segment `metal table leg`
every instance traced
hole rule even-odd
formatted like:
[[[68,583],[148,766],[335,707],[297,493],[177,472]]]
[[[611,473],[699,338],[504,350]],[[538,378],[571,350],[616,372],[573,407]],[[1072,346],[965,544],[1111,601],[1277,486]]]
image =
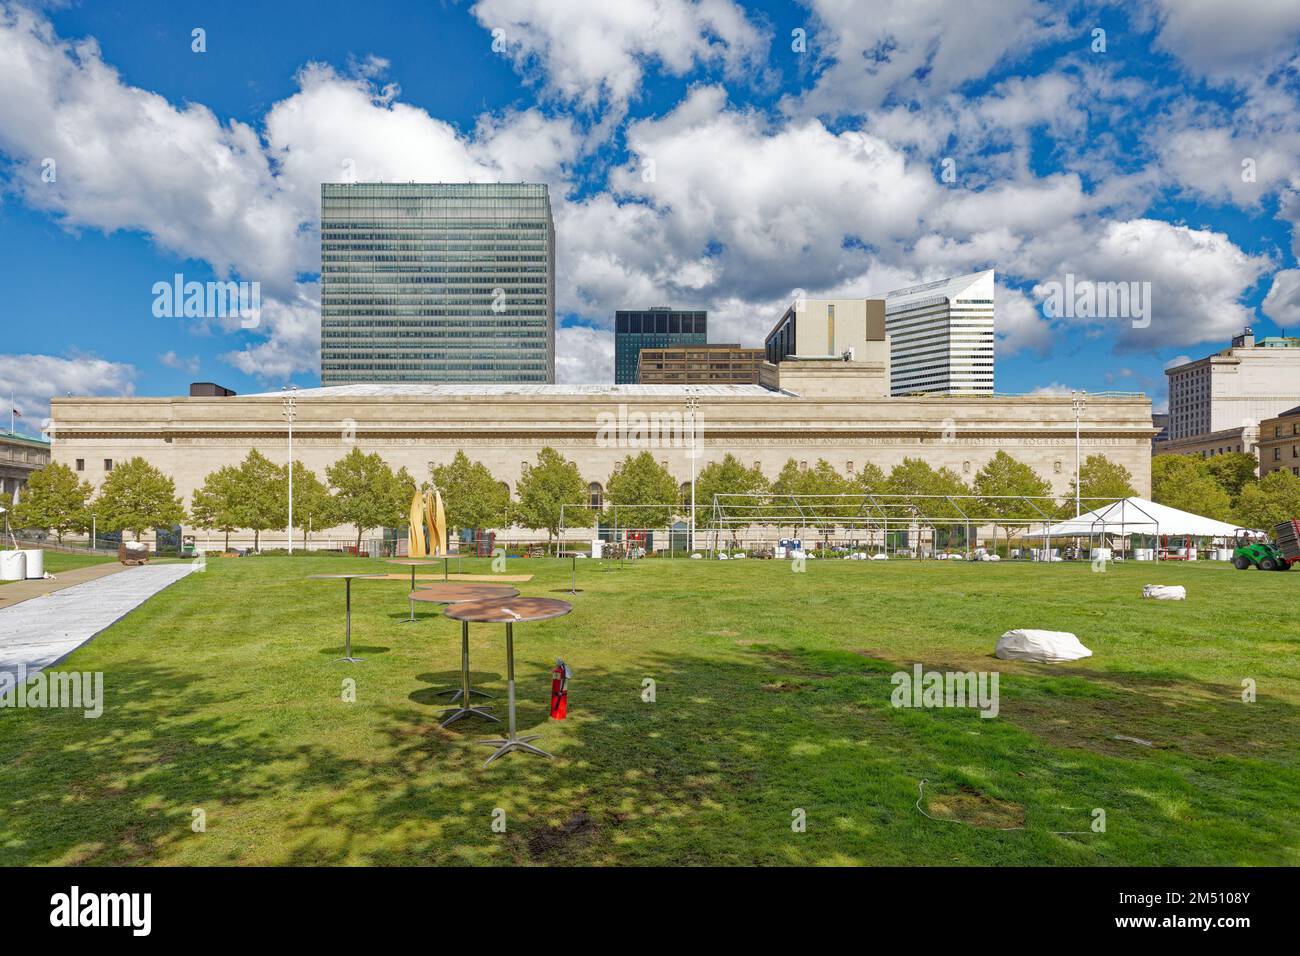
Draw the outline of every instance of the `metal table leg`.
[[[441,726],[445,727],[465,716],[474,715],[486,718],[493,721],[500,722],[498,718],[488,713],[487,709],[469,703],[470,695],[475,692],[469,687],[469,622],[462,622],[462,651],[461,688],[457,693],[462,702],[461,706],[457,708],[452,708],[444,712],[451,714],[442,721]]]
[[[513,624],[506,622],[506,637],[508,680],[508,734],[505,738],[482,740],[476,742],[495,747],[495,752],[484,762],[484,768],[504,754],[513,750],[520,750],[547,757],[553,756],[530,743],[541,735],[517,736],[516,729],[515,684],[513,652]]]
[[[353,657],[351,652],[350,637],[351,626],[350,621],[350,587],[351,579],[345,577],[345,656],[334,662],[346,662],[353,663],[360,662],[364,659]]]
[[[409,618],[397,623],[415,623],[416,619],[414,616],[414,602],[408,598],[409,614]],[[416,589],[415,580],[415,566],[411,564],[410,569],[411,582],[410,580],[410,591],[412,592]]]

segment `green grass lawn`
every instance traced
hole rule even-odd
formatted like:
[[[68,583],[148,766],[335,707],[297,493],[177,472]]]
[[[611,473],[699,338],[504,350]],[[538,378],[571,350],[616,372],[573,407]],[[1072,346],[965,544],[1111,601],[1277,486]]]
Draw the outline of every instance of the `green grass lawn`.
[[[61,665],[64,670],[104,671],[106,706],[99,720],[56,710],[0,710],[0,864],[927,864],[1179,865],[1300,864],[1300,629],[1295,620],[1300,573],[1237,572],[1226,565],[1122,564],[1095,575],[1087,563],[1055,565],[810,561],[801,575],[784,562],[645,561],[621,571],[579,561],[579,594],[571,616],[516,628],[520,732],[538,733],[555,760],[514,753],[482,769],[490,749],[471,743],[498,727],[470,718],[440,730],[438,689],[456,683],[460,626],[422,605],[419,624],[407,625],[404,581],[354,582],[354,649],[366,662],[342,665],[343,582],[303,580],[309,573],[392,567],[353,558],[216,558],[112,627]],[[971,709],[895,709],[890,674],[915,662],[934,668],[1000,672],[1000,714],[987,720]],[[1096,656],[1065,666],[1003,662],[991,657],[997,636],[1012,626],[1075,631]],[[504,716],[504,640],[499,625],[471,628],[473,676]],[[543,596],[568,585],[568,560],[512,560],[508,571],[536,573],[522,593]],[[558,655],[574,668],[568,721],[548,719],[549,671]],[[1186,603],[1142,601],[1143,583],[1186,584]],[[1257,683],[1257,702],[1240,699],[1246,677]],[[356,703],[342,701],[344,679],[356,680]],[[1092,832],[1093,809],[1105,810],[1106,832]],[[915,807],[922,778],[926,793],[927,820]],[[644,680],[655,681],[656,702],[642,701]],[[195,809],[206,814],[206,832],[192,832]],[[806,831],[791,829],[795,810],[806,812]],[[493,831],[495,810],[504,811],[505,833]],[[465,561],[465,570],[488,571],[487,561]]]

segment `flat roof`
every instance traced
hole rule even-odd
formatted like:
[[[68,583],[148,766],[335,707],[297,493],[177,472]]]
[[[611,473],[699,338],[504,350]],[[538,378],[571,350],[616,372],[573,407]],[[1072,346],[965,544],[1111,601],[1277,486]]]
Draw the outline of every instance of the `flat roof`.
[[[436,398],[518,396],[553,397],[607,396],[611,398],[626,397],[687,397],[691,395],[745,398],[787,398],[792,396],[754,384],[530,384],[446,383],[358,383],[300,389],[293,393],[296,397],[307,398],[423,397]],[[277,390],[263,393],[248,393],[241,397],[285,397],[288,393]]]
[[[5,440],[22,442],[46,448],[50,447],[51,443],[48,438],[41,436],[33,436],[5,430],[0,432],[0,440]]]

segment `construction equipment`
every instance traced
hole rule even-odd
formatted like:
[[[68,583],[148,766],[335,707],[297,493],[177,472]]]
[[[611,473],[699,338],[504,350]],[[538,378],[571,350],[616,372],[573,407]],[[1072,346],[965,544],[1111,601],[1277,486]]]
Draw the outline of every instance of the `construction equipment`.
[[[1295,551],[1295,558],[1289,558],[1278,546],[1254,536],[1248,529],[1235,529],[1234,534],[1234,542],[1233,565],[1239,570],[1246,570],[1252,567],[1265,571],[1288,570],[1293,560],[1300,560],[1300,551]],[[1279,526],[1279,530],[1284,527],[1292,527],[1293,523]],[[1296,548],[1296,542],[1292,539],[1291,546]]]

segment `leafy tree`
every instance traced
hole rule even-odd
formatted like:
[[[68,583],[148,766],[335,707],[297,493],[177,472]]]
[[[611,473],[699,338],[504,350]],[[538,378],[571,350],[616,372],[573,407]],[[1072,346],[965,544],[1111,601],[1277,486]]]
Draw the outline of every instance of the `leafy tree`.
[[[1258,461],[1255,455],[1236,452],[1213,456],[1205,460],[1206,468],[1228,495],[1233,502],[1237,502],[1244,488],[1257,480]]]
[[[974,493],[980,496],[976,516],[993,520],[994,525],[1005,527],[1009,543],[1014,519],[1031,519],[1040,516],[1034,505],[1046,513],[1051,510],[1046,502],[1027,502],[1022,498],[1039,498],[1051,495],[1051,485],[1031,467],[1000,450],[976,475],[973,485]]]
[[[157,527],[166,527],[184,521],[186,516],[181,499],[176,495],[174,481],[140,457],[135,457],[116,466],[106,477],[95,500],[94,509],[100,526],[109,531],[130,531],[139,539],[145,530]]]
[[[19,504],[13,508],[15,524],[22,527],[54,530],[60,543],[64,534],[70,530],[81,530],[90,526],[88,502],[94,491],[89,482],[78,480],[76,473],[68,466],[57,462],[53,462],[30,475]]]
[[[743,496],[727,500],[723,508],[734,508],[732,515],[738,517],[753,516],[755,523],[762,520],[762,507],[770,484],[758,465],[746,468],[733,454],[726,454],[721,462],[712,462],[697,471],[695,483],[696,527],[712,527],[714,523],[713,501],[715,495],[733,494]],[[684,510],[689,508],[689,491],[683,500]],[[732,524],[731,533],[734,541],[738,528]]]
[[[950,529],[970,515],[970,504],[954,504],[935,496],[956,495],[969,495],[971,490],[956,472],[946,467],[935,469],[922,459],[906,458],[891,470],[886,486],[888,493],[903,496],[890,501],[892,507],[887,509],[892,525],[898,519],[906,516],[906,511],[899,504],[911,506],[920,526],[931,524],[937,537],[939,532]]]
[[[1152,485],[1154,501],[1184,511],[1221,520],[1231,520],[1231,501],[1223,486],[1215,479],[1202,459],[1186,455],[1164,454],[1152,458]]]
[[[849,481],[850,491],[854,493],[865,494],[880,494],[885,492],[888,480],[882,469],[874,463],[868,462],[862,465],[858,473]]]
[[[507,525],[510,502],[509,492],[484,464],[471,460],[459,449],[451,463],[430,468],[430,478],[433,485],[442,495],[448,524],[451,529],[503,527]]]
[[[1083,511],[1091,511],[1125,498],[1136,496],[1137,492],[1132,485],[1132,476],[1125,467],[1100,454],[1088,456],[1080,466],[1081,506]],[[1073,517],[1074,479],[1070,481],[1070,500],[1064,507],[1068,512],[1068,517]]]
[[[576,464],[548,446],[539,451],[536,464],[524,463],[518,489],[518,520],[523,527],[548,530],[548,547],[558,533],[563,505],[586,505],[587,489]],[[586,507],[574,507],[563,510],[566,526],[589,527],[595,523],[596,513]]]
[[[254,448],[237,468],[237,496],[236,511],[239,526],[254,531],[254,550],[260,550],[260,533],[266,530],[288,527],[288,479],[287,466],[277,466]]]
[[[1235,519],[1242,527],[1272,531],[1277,525],[1289,520],[1300,518],[1300,478],[1285,470],[1276,470],[1257,481],[1244,485],[1235,509]]]
[[[401,481],[378,453],[365,454],[355,446],[348,454],[326,469],[327,480],[334,490],[335,516],[338,521],[357,527],[356,546],[359,553],[362,537],[366,529],[381,527],[395,527],[401,524],[406,516],[410,498],[414,493],[414,481],[407,474],[405,480],[410,482],[411,493],[403,501]]]
[[[803,468],[792,458],[787,460],[772,485],[772,509],[775,514],[788,517],[799,512],[806,516],[798,521],[795,527],[804,526],[814,528],[827,536],[840,520],[858,512],[860,502],[846,503],[824,497],[818,498],[812,496],[827,496],[853,493],[855,489],[850,480],[844,477],[826,459],[819,459],[812,468]]]
[[[627,456],[608,479],[605,495],[606,505],[619,505],[618,520],[620,527],[638,529],[665,527],[671,525],[674,511],[680,498],[678,483],[667,469],[656,460],[651,452],[643,451],[636,456]],[[669,507],[653,507],[658,502]],[[647,507],[627,507],[643,504]]]
[[[307,547],[310,530],[330,527],[339,522],[335,515],[335,503],[327,485],[312,471],[295,460],[293,474],[293,512],[294,526],[303,531],[303,549]]]
[[[223,466],[205,477],[203,485],[194,492],[191,502],[191,517],[196,527],[206,530],[218,530],[224,533],[224,550],[229,551],[229,534],[241,525],[240,497],[241,493],[240,474],[238,466]]]

